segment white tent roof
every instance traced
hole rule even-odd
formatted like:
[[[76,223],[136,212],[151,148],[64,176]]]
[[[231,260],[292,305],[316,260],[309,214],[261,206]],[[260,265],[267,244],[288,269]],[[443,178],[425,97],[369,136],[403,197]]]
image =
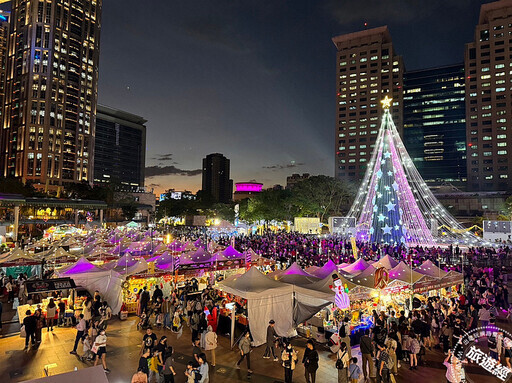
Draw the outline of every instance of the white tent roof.
[[[385,269],[390,270],[397,266],[399,262],[395,260],[388,254],[377,261],[370,264],[376,268],[376,269],[382,267],[387,268]]]
[[[443,270],[442,270],[437,266],[430,260],[428,260],[424,262],[418,267],[414,270],[424,275],[426,275],[438,278],[442,278],[448,274]]]
[[[341,268],[344,271],[350,274],[356,275],[360,273],[366,269],[369,265],[364,259],[360,258],[353,263],[345,267]]]
[[[25,381],[25,383],[66,383],[70,382],[77,383],[88,383],[92,382],[97,383],[107,383],[109,382],[105,373],[102,366],[100,365],[98,366],[90,367],[69,372],[50,376],[36,379],[32,380]]]
[[[15,261],[24,259],[25,260],[34,260],[33,256],[25,252],[21,249],[19,247],[15,247],[11,252],[4,254],[0,259],[0,263],[15,262]]]
[[[319,278],[321,279],[326,278],[326,277],[331,275],[333,272],[337,271],[337,267],[333,261],[329,259],[330,260],[321,267],[320,267],[310,266],[312,267],[306,269],[306,271],[314,276]]]
[[[64,258],[62,257],[78,258],[74,255],[73,255],[66,251],[61,247],[60,247],[49,257],[52,258]]]
[[[267,290],[280,289],[292,291],[292,286],[271,279],[262,273],[255,267],[251,267],[248,271],[240,276],[237,276],[231,279],[220,282],[219,285],[222,290],[232,294],[234,294],[243,298],[258,297],[263,292]]]
[[[395,279],[398,280],[409,283],[414,283],[423,277],[423,274],[411,270],[411,268],[402,261],[397,265],[397,266],[389,271],[389,277],[390,281]]]
[[[60,276],[64,275],[92,273],[102,272],[106,270],[99,267],[88,261],[85,257],[81,257],[78,261],[71,265],[65,266],[55,271]]]
[[[319,280],[320,279],[306,272],[295,262],[291,266],[286,269],[272,274],[272,278],[281,282],[296,285],[303,286]]]

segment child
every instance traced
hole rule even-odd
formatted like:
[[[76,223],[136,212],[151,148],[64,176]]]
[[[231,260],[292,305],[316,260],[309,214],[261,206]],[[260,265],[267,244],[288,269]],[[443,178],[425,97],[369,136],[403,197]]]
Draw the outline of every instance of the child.
[[[189,361],[187,365],[187,370],[186,368],[185,374],[187,377],[187,383],[195,383],[195,371],[193,365],[196,363],[192,361]]]
[[[348,370],[348,377],[350,381],[350,383],[358,383],[361,372],[360,368],[357,364],[358,360],[356,357],[353,357],[350,362]]]
[[[149,362],[149,374],[148,381],[152,383],[154,376],[157,381],[159,380],[159,376],[162,365],[158,356],[158,352],[156,350],[152,355],[152,356]]]
[[[91,340],[90,336],[86,336],[83,342],[83,354],[80,358],[80,359],[83,363],[85,360],[89,360],[89,361],[93,360],[94,356],[94,355],[91,350],[92,347]]]

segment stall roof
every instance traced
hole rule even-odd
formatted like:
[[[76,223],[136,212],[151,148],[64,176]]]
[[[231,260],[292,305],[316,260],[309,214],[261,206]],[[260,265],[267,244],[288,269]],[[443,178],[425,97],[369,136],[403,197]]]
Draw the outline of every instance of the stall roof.
[[[80,369],[66,373],[54,375],[37,379],[25,381],[24,383],[66,383],[70,382],[77,383],[109,383],[106,374],[103,369],[101,365],[97,366]]]
[[[389,271],[389,277],[390,281],[395,279],[398,280],[409,283],[415,283],[424,276],[416,271],[411,270],[411,268],[402,261],[397,265],[397,266]]]
[[[353,263],[347,266],[342,268],[342,270],[350,274],[356,275],[360,273],[368,267],[369,265],[364,259],[360,258]]]
[[[426,275],[438,278],[442,278],[448,274],[443,270],[442,270],[437,266],[430,260],[428,260],[424,262],[418,267],[414,270],[424,275]]]
[[[285,287],[285,289],[288,285],[282,283],[271,279],[263,274],[255,267],[251,267],[248,271],[240,276],[237,276],[229,280],[226,280],[219,283],[220,287],[227,292],[246,298],[249,293],[260,293],[266,290]]]
[[[392,269],[398,265],[398,261],[394,260],[388,253],[387,255],[379,259],[378,261],[374,262],[370,262],[370,264],[376,268],[376,269],[382,267],[387,268],[385,269],[390,270]]]
[[[337,267],[335,263],[331,260],[329,259],[330,260],[321,267],[320,267],[310,266],[312,267],[306,269],[305,271],[312,275],[321,279],[326,278],[326,277],[331,275],[333,272],[337,271]]]

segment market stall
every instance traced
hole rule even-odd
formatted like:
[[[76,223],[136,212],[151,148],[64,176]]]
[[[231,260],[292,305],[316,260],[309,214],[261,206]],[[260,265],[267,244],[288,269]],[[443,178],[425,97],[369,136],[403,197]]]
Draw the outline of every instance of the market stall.
[[[70,278],[57,278],[53,279],[44,279],[28,280],[26,283],[27,294],[32,295],[39,295],[39,299],[34,300],[39,303],[20,305],[17,308],[19,324],[21,324],[26,315],[27,310],[29,310],[33,313],[40,306],[43,312],[43,314],[46,318],[46,309],[50,299],[52,297],[52,293],[57,292],[63,296],[62,299],[66,305],[67,308],[71,307],[75,302],[71,302],[73,294],[70,291],[76,288],[75,281]],[[73,317],[74,313],[73,309],[66,309],[65,317]],[[54,319],[57,319],[58,315],[57,313]]]

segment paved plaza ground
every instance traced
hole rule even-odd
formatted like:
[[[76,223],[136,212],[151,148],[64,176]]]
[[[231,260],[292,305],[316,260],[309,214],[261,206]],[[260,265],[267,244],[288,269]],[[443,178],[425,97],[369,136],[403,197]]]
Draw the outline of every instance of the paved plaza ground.
[[[38,349],[23,352],[24,340],[18,336],[11,336],[0,338],[0,375],[2,383],[19,382],[44,376],[43,371],[46,365],[51,365],[49,370],[51,375],[88,367],[90,364],[80,362],[77,357],[68,353],[72,349],[76,331],[71,328],[55,328],[52,333],[43,328],[42,343]],[[107,329],[108,341],[107,347],[108,353],[107,362],[111,372],[108,377],[110,383],[119,383],[130,382],[131,377],[137,368],[143,331],[136,330],[137,318],[132,316],[126,321],[113,320]],[[237,350],[230,350],[228,337],[219,336],[219,346],[217,350],[217,366],[210,369],[210,383],[226,383],[248,381],[244,361],[241,370],[234,368],[238,355]],[[442,363],[444,356],[441,351],[428,351],[423,364],[416,372],[402,366],[397,377],[397,382],[446,382],[445,375],[446,370]],[[253,349],[251,356],[252,368],[254,372],[250,381],[260,383],[283,382],[284,377],[281,363],[262,358],[264,346]],[[174,347],[177,376],[176,383],[185,382],[184,370],[187,362],[192,359],[191,334],[186,328],[179,340],[176,334],[167,330],[156,330],[158,337],[165,334],[168,338],[168,343]],[[320,366],[317,375],[317,382],[337,382],[334,356],[324,346],[319,346]],[[305,383],[304,370],[301,363],[294,372],[293,382]],[[498,382],[495,377],[471,374],[475,383]],[[297,338],[293,343],[299,351],[299,358],[303,355],[305,342],[304,338]],[[356,357],[359,350],[356,346],[352,351]],[[500,322],[508,331],[511,326]],[[82,347],[78,347],[79,355]]]

